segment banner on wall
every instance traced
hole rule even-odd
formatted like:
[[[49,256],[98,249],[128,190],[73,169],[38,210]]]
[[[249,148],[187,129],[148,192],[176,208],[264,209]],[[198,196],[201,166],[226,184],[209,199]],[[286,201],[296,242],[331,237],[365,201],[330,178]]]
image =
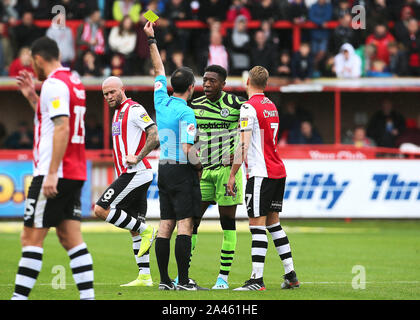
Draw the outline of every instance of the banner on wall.
[[[284,160],[288,176],[286,182],[282,217],[291,218],[420,218],[420,160],[309,160]],[[24,208],[24,193],[30,185],[32,169],[32,163],[28,161],[0,161],[0,217],[18,217],[23,216]],[[154,173],[154,177],[148,192],[148,205],[147,218],[159,218],[160,214],[157,180],[158,160],[150,160]],[[92,164],[88,161],[88,180],[85,184],[82,193],[82,210],[83,216],[91,216],[91,205],[97,200],[92,198]],[[215,218],[219,217],[217,206],[211,206],[205,214],[204,218]],[[237,218],[247,218],[245,205],[239,205],[237,211]],[[104,183],[101,189],[107,188]]]
[[[284,196],[283,211],[280,217],[292,218],[420,218],[420,160],[414,160],[317,160],[284,160],[287,172],[286,187]],[[149,189],[148,198],[148,217],[159,217],[159,204],[157,182],[157,162],[152,162],[154,173],[154,179]],[[211,206],[203,217],[214,218],[218,217],[218,206]],[[247,214],[244,205],[239,205],[237,211],[237,217],[246,218]]]
[[[25,195],[26,195],[32,179],[33,166],[31,161],[0,161],[0,217],[23,217],[25,205]],[[87,167],[87,175],[88,179],[85,183],[82,190],[82,197],[81,201],[82,205],[82,216],[89,216],[91,209],[91,179],[92,163],[88,160]]]

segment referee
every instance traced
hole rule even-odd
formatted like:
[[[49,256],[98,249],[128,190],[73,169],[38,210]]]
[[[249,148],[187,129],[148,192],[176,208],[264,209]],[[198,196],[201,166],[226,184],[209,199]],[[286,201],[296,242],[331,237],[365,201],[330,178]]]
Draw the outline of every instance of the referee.
[[[193,218],[199,216],[200,212],[201,197],[199,177],[203,168],[197,156],[197,152],[193,146],[196,134],[196,122],[193,110],[188,107],[187,102],[193,96],[195,79],[191,69],[186,67],[178,68],[171,76],[171,82],[174,92],[171,98],[167,92],[167,84],[164,67],[159,53],[154,35],[153,23],[148,22],[144,28],[148,41],[155,76],[154,95],[154,102],[156,113],[156,119],[161,149],[160,154],[158,181],[160,204],[160,224],[155,246],[156,256],[161,280],[159,286],[159,290],[196,290],[205,289],[198,286],[195,281],[189,278],[189,261],[191,249],[191,237],[193,229]],[[177,263],[179,280],[176,286],[168,275],[168,268],[170,253],[170,238],[177,223],[177,235],[175,243],[175,255]]]

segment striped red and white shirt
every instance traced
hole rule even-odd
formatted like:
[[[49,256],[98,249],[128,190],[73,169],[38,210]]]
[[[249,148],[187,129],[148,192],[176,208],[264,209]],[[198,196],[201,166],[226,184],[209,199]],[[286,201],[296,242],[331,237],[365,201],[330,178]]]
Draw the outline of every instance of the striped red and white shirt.
[[[248,101],[241,106],[240,117],[240,127],[242,131],[248,130],[252,131],[252,136],[245,163],[247,171],[247,180],[253,176],[260,177],[264,177],[272,179],[278,179],[286,177],[286,172],[285,167],[276,149],[277,143],[277,136],[279,125],[279,118],[276,106],[262,93],[252,95]]]
[[[112,125],[113,153],[114,164],[117,176],[119,176],[124,173],[138,172],[139,170],[152,169],[147,159],[144,159],[137,164],[128,166],[126,162],[126,158],[128,154],[138,155],[139,153],[145,145],[146,140],[146,136],[145,132],[147,128],[155,124],[146,111],[140,104],[128,98],[117,107],[114,113]]]
[[[69,117],[70,132],[68,144],[57,174],[59,178],[78,180],[86,180],[85,132],[84,121],[84,117],[86,112],[85,93],[85,89],[78,76],[71,73],[70,69],[66,68],[58,68],[49,75],[42,85],[40,96],[34,120],[34,146],[33,150],[34,164],[33,176],[48,175],[48,172],[52,156],[53,146],[54,125],[52,120],[56,117],[63,116]]]

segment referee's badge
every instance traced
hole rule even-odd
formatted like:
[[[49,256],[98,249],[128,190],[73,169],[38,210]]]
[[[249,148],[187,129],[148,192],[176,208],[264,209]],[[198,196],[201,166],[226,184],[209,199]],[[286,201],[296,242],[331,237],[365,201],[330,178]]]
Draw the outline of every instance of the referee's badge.
[[[163,85],[162,82],[158,81],[157,81],[154,86],[154,89],[157,90],[161,89]]]
[[[220,111],[220,115],[224,118],[228,117],[230,113],[229,110],[230,109],[224,108]]]
[[[195,136],[196,134],[196,129],[194,124],[189,124],[191,125],[188,125],[187,129],[187,133],[191,136]]]

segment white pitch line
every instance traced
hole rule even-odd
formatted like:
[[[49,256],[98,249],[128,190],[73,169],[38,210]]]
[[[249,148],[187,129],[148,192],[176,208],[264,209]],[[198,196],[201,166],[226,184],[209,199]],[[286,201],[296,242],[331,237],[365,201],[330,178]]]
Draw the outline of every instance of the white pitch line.
[[[367,281],[365,282],[361,282],[357,284],[420,284],[420,281]],[[350,281],[318,281],[314,282],[300,282],[300,284],[305,285],[307,284],[324,285],[347,284],[350,285],[353,283]],[[120,283],[98,283],[94,282],[94,286],[118,286],[122,284]],[[49,283],[37,283],[36,286],[50,286],[53,284]],[[14,286],[16,284],[0,284],[0,287]],[[234,283],[230,283],[230,285],[240,285],[244,284],[242,282],[238,283],[232,282]],[[76,284],[71,283],[73,284],[66,284],[66,286],[76,286]],[[213,283],[203,283],[203,285],[210,285]]]

